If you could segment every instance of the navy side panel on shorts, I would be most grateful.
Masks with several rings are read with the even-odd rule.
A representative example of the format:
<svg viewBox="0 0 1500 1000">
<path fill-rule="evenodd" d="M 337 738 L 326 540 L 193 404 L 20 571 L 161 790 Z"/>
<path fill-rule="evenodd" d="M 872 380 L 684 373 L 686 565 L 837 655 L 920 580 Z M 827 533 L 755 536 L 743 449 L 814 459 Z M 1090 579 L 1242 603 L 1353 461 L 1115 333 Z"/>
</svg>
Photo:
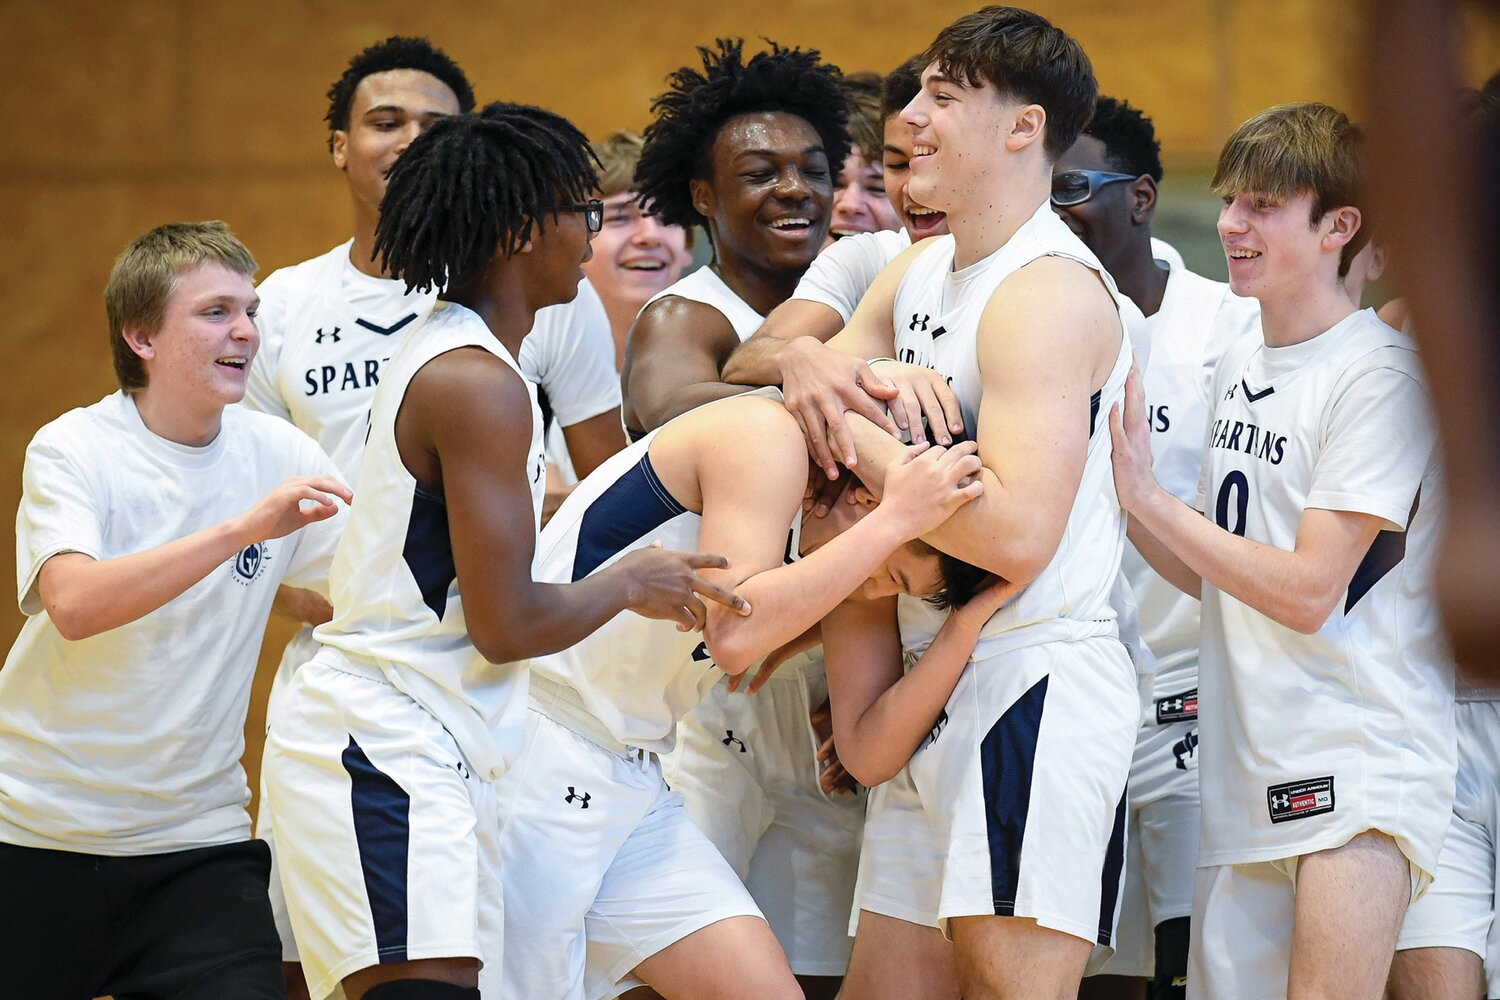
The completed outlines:
<svg viewBox="0 0 1500 1000">
<path fill-rule="evenodd" d="M 418 484 L 415 488 L 402 555 L 425 602 L 441 621 L 446 608 L 448 590 L 456 575 L 446 505 L 442 495 Z"/>
<path fill-rule="evenodd" d="M 342 756 L 342 762 L 351 779 L 352 815 L 367 896 L 370 905 L 378 953 L 382 963 L 406 961 L 408 934 L 408 865 L 410 842 L 410 797 L 392 778 L 376 768 L 351 735 L 349 744 Z"/>
<path fill-rule="evenodd" d="M 1036 748 L 1049 678 L 1043 677 L 1006 710 L 982 741 L 980 750 L 993 898 L 996 915 L 1013 916 L 1021 868 L 1021 855 L 1032 790 Z"/>
<path fill-rule="evenodd" d="M 637 464 L 602 492 L 589 507 L 580 522 L 571 579 L 575 582 L 582 579 L 607 560 L 667 521 L 685 512 L 685 508 L 666 490 L 655 473 L 648 455 L 644 455 Z"/>
<path fill-rule="evenodd" d="M 1101 900 L 1098 944 L 1111 945 L 1113 933 L 1113 918 L 1122 883 L 1122 873 L 1124 860 L 1127 793 L 1122 793 L 1116 811 L 1111 835 L 1106 852 L 1101 879 Z"/>
</svg>

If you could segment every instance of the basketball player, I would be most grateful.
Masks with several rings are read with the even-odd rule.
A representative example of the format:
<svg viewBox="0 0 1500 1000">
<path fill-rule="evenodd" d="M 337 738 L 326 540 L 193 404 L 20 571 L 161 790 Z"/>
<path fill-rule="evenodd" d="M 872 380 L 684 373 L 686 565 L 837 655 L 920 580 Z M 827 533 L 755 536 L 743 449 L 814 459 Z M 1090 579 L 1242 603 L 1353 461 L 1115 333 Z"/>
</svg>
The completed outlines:
<svg viewBox="0 0 1500 1000">
<path fill-rule="evenodd" d="M 474 96 L 464 71 L 426 39 L 396 36 L 372 45 L 352 58 L 347 69 L 330 88 L 327 119 L 333 164 L 344 174 L 350 198 L 354 237 L 314 258 L 273 272 L 260 286 L 263 347 L 247 382 L 245 405 L 287 419 L 319 441 L 351 483 L 358 469 L 371 401 L 383 366 L 406 331 L 436 303 L 435 291 L 411 291 L 384 273 L 372 254 L 380 203 L 392 165 L 413 139 L 442 117 L 473 109 Z M 593 293 L 582 289 L 577 301 L 540 311 L 535 332 L 523 343 L 521 369 L 544 389 L 560 449 L 565 439 L 577 448 L 586 471 L 624 444 L 618 421 L 618 383 L 610 366 L 603 311 Z M 316 653 L 311 627 L 327 620 L 332 611 L 318 594 L 283 588 L 281 608 L 306 624 L 286 647 L 271 689 L 270 720 L 293 671 Z M 273 878 L 271 896 L 283 941 L 289 987 L 294 999 L 305 992 L 295 965 L 297 954 L 279 885 Z M 256 833 L 274 846 L 274 833 L 262 806 Z M 566 493 L 561 483 L 549 498 L 549 513 Z"/>
<path fill-rule="evenodd" d="M 822 243 L 832 214 L 831 164 L 843 162 L 850 145 L 844 130 L 846 107 L 838 69 L 820 62 L 816 53 L 779 48 L 745 57 L 741 43 L 721 41 L 715 50 L 703 50 L 702 69 L 679 69 L 670 90 L 658 99 L 636 176 L 643 206 L 670 224 L 705 224 L 713 246 L 714 260 L 661 293 L 645 307 L 632 333 L 623 381 L 627 426 L 643 432 L 702 402 L 746 391 L 719 381 L 721 363 L 793 289 Z M 852 898 L 864 798 L 826 789 L 817 750 L 827 738 L 826 682 L 818 654 L 796 655 L 816 644 L 816 634 L 800 637 L 770 658 L 771 683 L 750 697 L 733 691 L 737 677 L 723 678 L 684 719 L 675 752 L 665 765 L 667 782 L 685 799 L 688 812 L 746 883 L 811 997 L 833 997 L 847 962 L 849 943 L 844 927 Z"/>
<path fill-rule="evenodd" d="M 285 423 L 235 408 L 257 349 L 255 260 L 222 222 L 162 226 L 136 239 L 116 260 L 105 293 L 119 391 L 43 426 L 28 447 L 17 527 L 18 589 L 26 622 L 0 673 L 0 863 L 10 903 L 0 921 L 0 951 L 6 995 L 47 1000 L 116 995 L 241 1000 L 284 997 L 275 927 L 266 893 L 271 858 L 264 844 L 250 838 L 242 734 L 260 640 L 279 582 L 326 590 L 337 498 L 352 499 L 326 455 L 308 437 Z"/>
<path fill-rule="evenodd" d="M 1100 96 L 1088 127 L 1054 166 L 1052 204 L 1066 224 L 1089 247 L 1143 314 L 1141 332 L 1150 361 L 1143 374 L 1156 478 L 1177 498 L 1189 501 L 1196 492 L 1209 406 L 1209 386 L 1214 364 L 1230 344 L 1258 330 L 1258 303 L 1232 294 L 1228 286 L 1156 257 L 1150 228 L 1162 171 L 1152 120 L 1126 102 Z M 1192 889 L 1198 846 L 1197 707 L 1198 602 L 1156 574 L 1129 545 L 1122 560 L 1140 613 L 1141 631 L 1155 659 L 1151 705 L 1138 731 L 1130 781 L 1125 884 L 1114 956 L 1084 985 L 1084 997 L 1138 996 L 1139 984 L 1105 982 L 1119 976 L 1148 980 L 1144 995 L 1152 1000 L 1180 1000 L 1185 994 Z"/>
<path fill-rule="evenodd" d="M 719 40 L 713 49 L 702 48 L 702 68 L 684 67 L 672 74 L 672 87 L 652 104 L 656 119 L 648 128 L 636 176 L 642 207 L 668 225 L 705 226 L 714 250 L 713 260 L 649 302 L 633 327 L 622 376 L 625 428 L 635 437 L 696 405 L 745 390 L 720 383 L 719 370 L 733 348 L 754 331 L 766 313 L 788 297 L 827 236 L 832 207 L 832 165 L 843 162 L 850 147 L 845 127 L 847 109 L 838 68 L 820 62 L 816 51 L 787 50 L 776 45 L 745 59 L 742 41 Z"/>
<path fill-rule="evenodd" d="M 1324 104 L 1273 107 L 1244 123 L 1225 145 L 1213 183 L 1225 200 L 1219 223 L 1234 292 L 1260 299 L 1263 339 L 1246 338 L 1226 353 L 1215 371 L 1211 423 L 1196 502 L 1206 518 L 1167 492 L 1154 479 L 1139 380 L 1132 377 L 1124 417 L 1113 411 L 1115 478 L 1137 548 L 1161 575 L 1202 598 L 1200 675 L 1202 836 L 1192 918 L 1189 997 L 1380 997 L 1404 912 L 1431 877 L 1452 807 L 1455 762 L 1451 676 L 1442 667 L 1430 574 L 1439 501 L 1433 428 L 1414 352 L 1408 339 L 1352 305 L 1341 281 L 1367 237 L 1358 197 L 1363 170 L 1362 136 L 1345 116 Z"/>
<path fill-rule="evenodd" d="M 848 124 L 852 145 L 838 173 L 829 236 L 830 243 L 852 235 L 884 231 L 899 231 L 902 223 L 886 193 L 883 178 L 884 119 L 881 113 L 882 78 L 876 73 L 860 72 L 847 75 L 844 82 L 849 101 L 850 113 Z"/>
<path fill-rule="evenodd" d="M 494 784 L 519 749 L 525 717 L 526 674 L 519 660 L 569 646 L 625 610 L 674 619 L 683 630 L 701 627 L 706 611 L 696 595 L 749 608 L 696 571 L 726 564 L 721 558 L 644 549 L 577 586 L 534 584 L 531 566 L 543 488 L 542 426 L 534 389 L 515 361 L 537 310 L 575 296 L 590 235 L 602 225 L 602 203 L 583 201 L 595 188 L 594 162 L 585 138 L 566 120 L 540 109 L 496 103 L 477 115 L 447 116 L 395 161 L 373 244 L 386 269 L 414 289 L 443 286 L 442 303 L 405 337 L 382 372 L 361 467 L 361 515 L 351 520 L 333 565 L 334 619 L 319 629 L 320 654 L 296 673 L 267 739 L 267 798 L 278 834 L 284 888 L 313 997 L 325 997 L 341 982 L 349 1000 L 471 998 L 498 989 L 503 939 Z"/>
<path fill-rule="evenodd" d="M 679 721 L 722 674 L 740 675 L 762 656 L 806 631 L 857 587 L 877 595 L 909 588 L 950 601 L 967 598 L 944 586 L 955 573 L 926 546 L 908 543 L 980 491 L 968 478 L 979 468 L 973 444 L 902 454 L 883 504 L 866 516 L 804 524 L 799 509 L 809 470 L 798 424 L 776 400 L 749 397 L 719 401 L 684 415 L 619 454 L 583 483 L 542 534 L 537 563 L 538 579 L 559 584 L 583 579 L 656 541 L 678 548 L 716 547 L 726 553 L 734 569 L 712 576 L 748 600 L 749 617 L 710 610 L 702 640 L 661 623 L 622 615 L 565 651 L 531 660 L 532 706 L 526 746 L 514 768 L 499 783 L 507 958 L 502 996 L 569 999 L 614 996 L 638 978 L 665 996 L 802 997 L 776 939 L 725 859 L 689 816 L 675 785 L 669 792 L 654 754 L 671 752 Z M 751 735 L 735 730 L 722 735 L 731 752 L 743 752 Z M 798 869 L 781 875 L 798 882 L 813 873 Z M 915 730 L 924 733 L 934 716 L 928 713 Z"/>
<path fill-rule="evenodd" d="M 1028 589 L 987 624 L 974 658 L 995 661 L 967 669 L 947 707 L 948 723 L 911 759 L 904 788 L 885 796 L 880 841 L 873 810 L 861 859 L 858 931 L 847 987 L 858 996 L 1074 997 L 1094 944 L 1110 943 L 1123 846 L 1124 790 L 1139 712 L 1134 667 L 1117 637 L 1110 592 L 1118 575 L 1124 524 L 1110 481 L 1103 407 L 1121 396 L 1131 356 L 1113 283 L 1048 205 L 1053 161 L 1069 148 L 1092 112 L 1097 90 L 1087 57 L 1072 39 L 1029 11 L 991 6 L 943 30 L 924 56 L 923 88 L 902 113 L 914 139 L 909 190 L 915 201 L 944 211 L 953 234 L 907 250 L 875 281 L 847 327 L 824 347 L 808 337 L 788 342 L 776 355 L 781 377 L 804 394 L 800 419 L 841 410 L 852 385 L 840 352 L 864 360 L 894 356 L 949 377 L 963 414 L 932 432 L 950 434 L 975 425 L 987 492 L 925 539 Z M 952 934 L 958 981 L 942 983 L 925 965 L 940 943 L 939 926 Z M 861 454 L 848 455 L 877 494 L 880 475 Z M 901 372 L 903 363 L 886 360 L 872 368 Z M 871 447 L 900 447 L 882 435 Z M 985 815 L 1007 818 L 988 828 Z"/>
</svg>

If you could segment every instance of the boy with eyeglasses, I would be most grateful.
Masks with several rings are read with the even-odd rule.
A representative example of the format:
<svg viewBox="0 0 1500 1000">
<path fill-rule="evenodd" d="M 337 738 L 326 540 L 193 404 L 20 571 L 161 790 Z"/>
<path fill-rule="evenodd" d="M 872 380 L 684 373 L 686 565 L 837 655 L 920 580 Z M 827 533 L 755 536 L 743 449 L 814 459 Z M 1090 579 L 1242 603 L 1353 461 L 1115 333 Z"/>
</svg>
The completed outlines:
<svg viewBox="0 0 1500 1000">
<path fill-rule="evenodd" d="M 1139 378 L 1132 377 L 1123 413 L 1112 411 L 1115 479 L 1137 549 L 1163 577 L 1202 600 L 1200 679 L 1202 837 L 1193 905 L 1188 997 L 1381 997 L 1406 905 L 1424 890 L 1435 868 L 1453 803 L 1455 763 L 1452 677 L 1445 664 L 1430 577 L 1442 501 L 1431 415 L 1411 341 L 1350 302 L 1342 280 L 1369 234 L 1362 210 L 1363 136 L 1345 116 L 1324 104 L 1294 104 L 1270 108 L 1241 125 L 1222 151 L 1213 184 L 1225 201 L 1219 223 L 1233 290 L 1261 301 L 1262 337 L 1241 339 L 1216 365 L 1196 511 L 1166 491 L 1153 476 L 1149 425 Z"/>
<path fill-rule="evenodd" d="M 1136 340 L 1138 358 L 1149 351 L 1149 365 L 1141 360 L 1156 477 L 1175 496 L 1188 501 L 1195 494 L 1209 407 L 1209 384 L 1216 359 L 1233 343 L 1259 329 L 1257 300 L 1234 296 L 1227 284 L 1209 280 L 1187 269 L 1179 258 L 1163 261 L 1150 231 L 1162 169 L 1152 120 L 1126 102 L 1100 96 L 1091 123 L 1054 166 L 1052 204 L 1065 223 L 1090 247 L 1142 313 Z M 1149 1000 L 1183 998 L 1186 983 L 1189 921 L 1198 844 L 1197 698 L 1198 602 L 1156 574 L 1129 545 L 1122 562 L 1140 613 L 1141 631 L 1155 659 L 1151 702 L 1139 729 L 1129 785 L 1128 854 L 1115 953 L 1099 971 L 1100 976 L 1144 978 Z M 1092 977 L 1081 994 L 1094 1000 L 1128 994 L 1128 990 Z"/>
</svg>

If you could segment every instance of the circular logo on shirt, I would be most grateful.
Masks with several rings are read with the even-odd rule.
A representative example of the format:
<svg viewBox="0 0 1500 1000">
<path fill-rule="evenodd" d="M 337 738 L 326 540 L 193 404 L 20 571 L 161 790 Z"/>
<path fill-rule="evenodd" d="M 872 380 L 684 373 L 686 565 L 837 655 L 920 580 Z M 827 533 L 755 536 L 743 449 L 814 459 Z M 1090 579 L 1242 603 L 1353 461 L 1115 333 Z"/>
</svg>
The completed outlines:
<svg viewBox="0 0 1500 1000">
<path fill-rule="evenodd" d="M 254 581 L 262 573 L 269 558 L 267 543 L 259 542 L 250 545 L 237 554 L 234 560 L 234 571 L 238 582 L 248 584 Z"/>
</svg>

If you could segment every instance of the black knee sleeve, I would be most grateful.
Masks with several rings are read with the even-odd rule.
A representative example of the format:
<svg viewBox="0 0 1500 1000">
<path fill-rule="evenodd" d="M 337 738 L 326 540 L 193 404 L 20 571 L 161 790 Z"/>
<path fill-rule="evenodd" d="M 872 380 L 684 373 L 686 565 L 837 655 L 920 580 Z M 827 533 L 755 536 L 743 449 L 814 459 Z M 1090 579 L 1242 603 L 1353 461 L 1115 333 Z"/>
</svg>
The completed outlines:
<svg viewBox="0 0 1500 1000">
<path fill-rule="evenodd" d="M 1146 994 L 1148 1000 L 1185 1000 L 1186 992 L 1190 918 L 1184 917 L 1165 921 L 1155 928 L 1155 977 L 1149 981 Z"/>
<path fill-rule="evenodd" d="M 365 1000 L 480 1000 L 480 989 L 429 980 L 405 979 L 382 983 L 368 990 L 364 996 Z"/>
</svg>

